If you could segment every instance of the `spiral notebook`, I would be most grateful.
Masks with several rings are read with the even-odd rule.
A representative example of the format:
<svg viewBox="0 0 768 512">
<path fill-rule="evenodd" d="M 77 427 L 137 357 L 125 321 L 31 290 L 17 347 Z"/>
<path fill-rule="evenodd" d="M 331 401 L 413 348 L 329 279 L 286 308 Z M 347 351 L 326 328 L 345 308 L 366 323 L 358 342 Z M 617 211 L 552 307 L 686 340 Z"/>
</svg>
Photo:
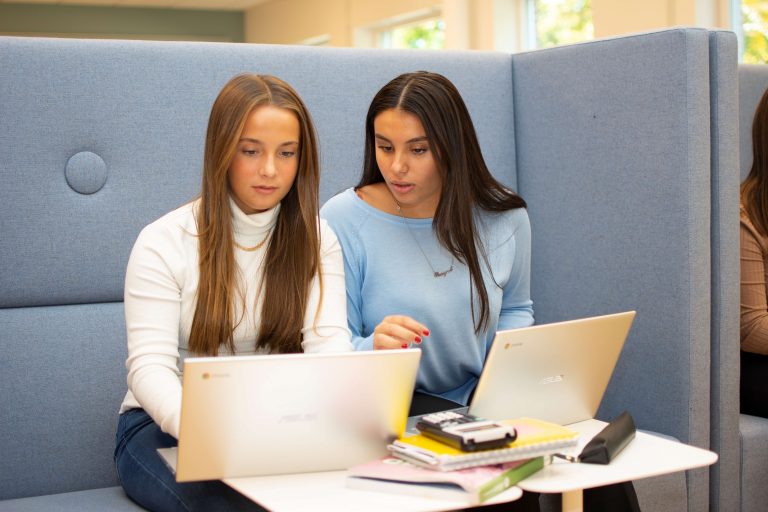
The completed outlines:
<svg viewBox="0 0 768 512">
<path fill-rule="evenodd" d="M 420 434 L 400 438 L 389 445 L 390 454 L 416 465 L 440 471 L 449 471 L 489 464 L 496 464 L 564 452 L 568 453 L 576 449 L 579 436 L 577 432 L 551 422 L 529 418 L 519 418 L 500 422 L 513 426 L 518 431 L 516 440 L 503 448 L 471 452 L 464 452 Z"/>
</svg>

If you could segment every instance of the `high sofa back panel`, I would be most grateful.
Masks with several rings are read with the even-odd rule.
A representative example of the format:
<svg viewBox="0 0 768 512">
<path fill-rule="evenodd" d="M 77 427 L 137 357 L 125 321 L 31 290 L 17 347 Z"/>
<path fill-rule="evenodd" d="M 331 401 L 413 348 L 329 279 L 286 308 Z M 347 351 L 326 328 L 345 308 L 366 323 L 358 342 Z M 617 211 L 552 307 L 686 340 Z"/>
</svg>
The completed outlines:
<svg viewBox="0 0 768 512">
<path fill-rule="evenodd" d="M 0 260 L 4 262 L 0 275 L 0 307 L 121 301 L 124 269 L 133 242 L 142 226 L 194 197 L 199 189 L 203 147 L 208 113 L 218 91 L 231 76 L 243 72 L 274 74 L 294 85 L 307 104 L 318 128 L 322 161 L 321 200 L 355 183 L 361 170 L 365 113 L 372 97 L 381 86 L 402 72 L 427 69 L 447 75 L 465 95 L 491 168 L 506 185 L 516 187 L 510 56 L 501 53 L 372 51 L 233 44 L 65 40 L 1 38 L 0 50 L 0 133 L 3 139 L 0 166 L 5 193 L 0 208 L 4 234 L 0 241 Z"/>
<path fill-rule="evenodd" d="M 718 463 L 710 467 L 710 510 L 738 510 L 740 501 L 739 482 L 740 445 L 739 440 L 739 403 L 735 398 L 739 393 L 739 233 L 738 218 L 739 174 L 738 81 L 738 46 L 735 34 L 729 31 L 711 31 L 710 36 L 710 65 L 711 205 L 712 308 L 711 321 L 711 440 L 710 449 L 719 455 Z"/>
<path fill-rule="evenodd" d="M 701 447 L 709 448 L 710 280 L 710 219 L 709 42 L 706 30 L 682 29 L 591 42 L 513 56 L 517 161 L 519 190 L 529 203 L 533 235 L 532 292 L 538 323 L 636 309 L 638 314 L 598 414 L 601 419 L 609 419 L 628 408 L 639 427 L 666 433 Z M 689 510 L 706 510 L 708 498 L 706 469 L 689 478 Z"/>
</svg>

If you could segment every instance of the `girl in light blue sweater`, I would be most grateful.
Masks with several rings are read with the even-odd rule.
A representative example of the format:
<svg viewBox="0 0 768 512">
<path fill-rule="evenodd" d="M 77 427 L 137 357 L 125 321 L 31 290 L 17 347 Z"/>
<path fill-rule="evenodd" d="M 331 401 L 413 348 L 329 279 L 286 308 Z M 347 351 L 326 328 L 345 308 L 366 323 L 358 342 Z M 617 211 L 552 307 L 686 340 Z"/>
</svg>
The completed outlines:
<svg viewBox="0 0 768 512">
<path fill-rule="evenodd" d="M 412 414 L 466 405 L 480 374 L 495 331 L 532 325 L 533 311 L 530 296 L 530 226 L 524 200 L 494 179 L 485 164 L 468 110 L 454 84 L 439 74 L 419 72 L 398 76 L 375 95 L 367 115 L 363 176 L 357 186 L 330 199 L 321 211 L 338 236 L 344 252 L 349 324 L 357 350 L 399 348 L 418 345 L 423 351 Z"/>
</svg>

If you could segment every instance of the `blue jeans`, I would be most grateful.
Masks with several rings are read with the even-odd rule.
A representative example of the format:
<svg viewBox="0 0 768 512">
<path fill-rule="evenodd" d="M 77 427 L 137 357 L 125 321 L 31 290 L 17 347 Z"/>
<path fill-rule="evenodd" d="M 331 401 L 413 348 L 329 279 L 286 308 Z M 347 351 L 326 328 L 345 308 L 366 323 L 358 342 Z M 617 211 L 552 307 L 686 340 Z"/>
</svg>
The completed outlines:
<svg viewBox="0 0 768 512">
<path fill-rule="evenodd" d="M 176 483 L 174 475 L 155 450 L 162 448 L 173 447 L 177 445 L 176 439 L 162 431 L 159 427 L 143 409 L 132 409 L 119 416 L 114 457 L 118 477 L 125 492 L 134 502 L 151 511 L 253 511 L 264 512 L 263 508 L 219 480 L 184 483 Z"/>
</svg>

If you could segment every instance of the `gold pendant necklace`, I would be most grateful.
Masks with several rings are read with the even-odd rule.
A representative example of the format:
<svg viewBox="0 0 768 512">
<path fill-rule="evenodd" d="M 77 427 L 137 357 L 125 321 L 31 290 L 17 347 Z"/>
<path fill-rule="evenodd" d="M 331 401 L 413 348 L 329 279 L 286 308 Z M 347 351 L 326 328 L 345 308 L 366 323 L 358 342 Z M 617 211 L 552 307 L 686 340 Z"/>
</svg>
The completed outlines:
<svg viewBox="0 0 768 512">
<path fill-rule="evenodd" d="M 402 213 L 401 205 L 395 200 L 396 209 L 398 214 L 402 219 L 423 257 L 432 271 L 434 278 L 440 278 L 445 277 L 454 270 L 453 264 L 454 260 L 452 255 L 450 267 L 448 269 L 441 271 L 436 270 L 422 248 L 417 238 L 411 229 L 408 220 Z"/>
</svg>

